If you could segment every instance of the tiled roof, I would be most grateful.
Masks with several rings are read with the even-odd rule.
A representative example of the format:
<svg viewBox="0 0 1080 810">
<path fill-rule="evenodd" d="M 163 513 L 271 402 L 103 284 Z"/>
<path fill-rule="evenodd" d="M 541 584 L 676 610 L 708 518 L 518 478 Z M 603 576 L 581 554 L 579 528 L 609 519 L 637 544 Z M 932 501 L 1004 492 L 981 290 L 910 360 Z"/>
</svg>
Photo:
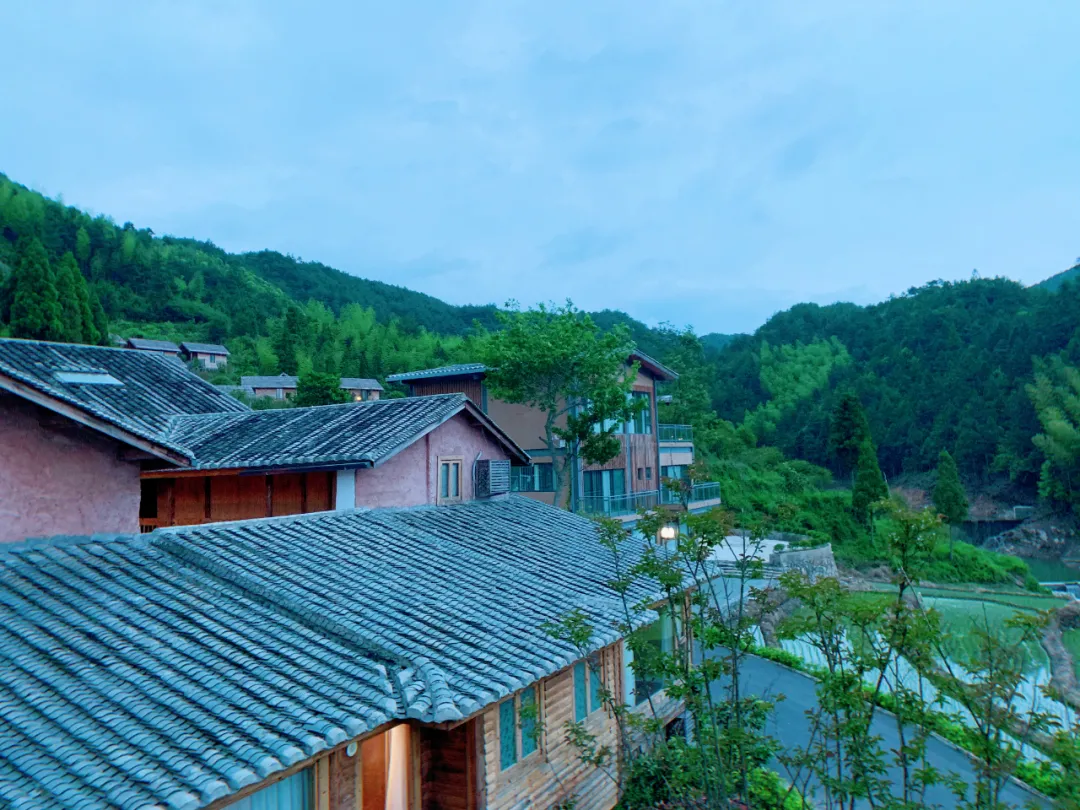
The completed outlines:
<svg viewBox="0 0 1080 810">
<path fill-rule="evenodd" d="M 341 387 L 345 389 L 357 389 L 382 391 L 383 387 L 379 384 L 377 380 L 369 378 L 363 378 L 341 377 Z"/>
<path fill-rule="evenodd" d="M 7 808 L 85 810 L 163 808 L 194 810 L 402 714 L 390 678 L 401 669 L 256 598 L 190 567 L 144 538 L 64 539 L 0 548 L 0 806 Z"/>
<path fill-rule="evenodd" d="M 183 342 L 180 347 L 185 351 L 191 353 L 202 353 L 222 355 L 228 356 L 230 354 L 228 350 L 225 346 L 218 344 L 207 344 L 203 343 Z"/>
<path fill-rule="evenodd" d="M 241 385 L 250 388 L 296 388 L 298 381 L 298 377 L 283 374 L 275 376 L 241 376 Z M 361 378 L 341 377 L 341 387 L 347 389 L 384 390 L 377 380 L 367 378 Z"/>
<path fill-rule="evenodd" d="M 219 412 L 250 412 L 246 406 L 185 369 L 182 364 L 155 353 L 112 348 L 0 338 L 0 387 L 4 377 L 40 392 L 50 401 L 73 406 L 88 415 L 175 452 L 183 452 L 165 436 L 174 415 Z M 115 384 L 97 384 L 69 381 L 72 375 L 111 376 Z"/>
<path fill-rule="evenodd" d="M 185 449 L 194 460 L 192 466 L 202 469 L 378 465 L 426 433 L 466 409 L 487 426 L 513 454 L 525 463 L 528 456 L 461 393 L 438 396 L 383 400 L 325 406 L 176 417 L 168 437 L 170 442 Z"/>
<path fill-rule="evenodd" d="M 669 367 L 661 363 L 643 352 L 635 349 L 630 356 L 630 360 L 638 362 L 642 368 L 649 372 L 659 379 L 668 381 L 678 379 L 679 374 Z"/>
<path fill-rule="evenodd" d="M 179 347 L 174 343 L 169 341 L 138 338 L 129 338 L 126 343 L 132 348 L 141 350 L 179 352 Z"/>
<path fill-rule="evenodd" d="M 390 382 L 406 382 L 418 379 L 467 375 L 487 372 L 487 367 L 483 364 L 475 363 L 452 365 L 428 369 L 389 375 L 385 378 Z"/>
<path fill-rule="evenodd" d="M 257 388 L 277 388 L 281 387 L 290 388 L 296 388 L 298 377 L 284 374 L 272 376 L 241 376 L 241 385 L 246 387 Z"/>
<path fill-rule="evenodd" d="M 338 512 L 160 530 L 144 537 L 32 543 L 0 550 L 0 803 L 12 808 L 196 808 L 393 718 L 437 722 L 456 721 L 571 663 L 580 656 L 571 644 L 554 639 L 541 627 L 579 607 L 591 617 L 595 648 L 617 641 L 623 605 L 607 585 L 615 571 L 589 520 L 523 497 L 456 506 Z M 629 540 L 622 549 L 629 563 L 641 552 L 643 541 Z M 627 597 L 635 602 L 654 593 L 637 585 Z"/>
</svg>

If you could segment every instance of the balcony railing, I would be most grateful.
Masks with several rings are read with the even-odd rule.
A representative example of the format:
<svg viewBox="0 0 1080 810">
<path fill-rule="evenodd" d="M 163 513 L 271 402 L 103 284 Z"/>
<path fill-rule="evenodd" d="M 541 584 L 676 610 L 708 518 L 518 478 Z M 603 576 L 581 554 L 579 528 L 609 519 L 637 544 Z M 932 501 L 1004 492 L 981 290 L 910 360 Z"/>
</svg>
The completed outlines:
<svg viewBox="0 0 1080 810">
<path fill-rule="evenodd" d="M 581 496 L 580 501 L 580 511 L 585 514 L 604 515 L 613 517 L 640 514 L 656 507 L 659 502 L 659 491 L 651 490 L 622 495 L 606 496 Z"/>
<path fill-rule="evenodd" d="M 689 500 L 691 504 L 698 502 L 717 499 L 721 497 L 719 482 L 694 483 L 691 488 Z M 666 505 L 674 505 L 681 503 L 681 492 L 666 488 L 662 491 L 662 503 Z"/>
<path fill-rule="evenodd" d="M 658 440 L 662 442 L 693 442 L 693 427 L 690 425 L 678 424 L 658 424 Z"/>
</svg>

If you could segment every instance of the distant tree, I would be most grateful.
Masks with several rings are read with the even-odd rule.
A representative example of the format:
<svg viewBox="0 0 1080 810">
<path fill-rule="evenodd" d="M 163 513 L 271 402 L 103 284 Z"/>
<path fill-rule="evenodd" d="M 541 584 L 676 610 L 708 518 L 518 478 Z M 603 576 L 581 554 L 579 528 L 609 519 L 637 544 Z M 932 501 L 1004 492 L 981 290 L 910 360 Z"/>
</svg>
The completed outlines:
<svg viewBox="0 0 1080 810">
<path fill-rule="evenodd" d="M 1032 440 L 1045 458 L 1042 466 L 1038 485 L 1040 496 L 1053 503 L 1070 506 L 1075 511 L 1080 511 L 1080 370 L 1068 365 L 1058 356 L 1048 361 L 1036 361 L 1035 382 L 1027 389 L 1042 429 Z"/>
<path fill-rule="evenodd" d="M 87 338 L 88 329 L 96 334 L 93 327 L 85 281 L 72 253 L 68 252 L 63 255 L 55 270 L 56 285 L 61 311 L 61 321 L 64 333 L 64 340 L 74 343 L 92 343 L 97 342 Z"/>
<path fill-rule="evenodd" d="M 968 503 L 965 492 L 960 480 L 956 463 L 948 451 L 942 450 L 939 455 L 937 470 L 937 478 L 932 496 L 934 507 L 949 527 L 950 549 L 950 558 L 952 556 L 955 528 L 966 519 L 968 512 Z"/>
<path fill-rule="evenodd" d="M 299 369 L 298 352 L 303 342 L 304 316 L 298 308 L 290 305 L 281 323 L 274 344 L 274 351 L 277 356 L 281 372 L 293 375 L 297 374 Z"/>
<path fill-rule="evenodd" d="M 294 402 L 297 407 L 302 407 L 346 403 L 349 399 L 348 392 L 342 389 L 340 376 L 330 373 L 311 372 L 298 378 L 297 391 Z"/>
<path fill-rule="evenodd" d="M 43 340 L 63 340 L 65 336 L 61 308 L 54 276 L 44 248 L 38 239 L 32 238 L 22 251 L 22 256 L 11 280 L 11 331 L 13 336 Z"/>
<path fill-rule="evenodd" d="M 489 368 L 487 382 L 493 395 L 508 402 L 531 405 L 541 411 L 545 418 L 543 441 L 553 461 L 555 503 L 562 503 L 574 459 L 590 464 L 601 464 L 616 456 L 621 448 L 614 434 L 616 427 L 632 416 L 636 409 L 630 396 L 637 369 L 627 364 L 634 346 L 624 325 L 603 333 L 587 314 L 579 312 L 569 301 L 563 306 L 544 306 L 522 312 L 512 301 L 500 316 L 503 329 L 486 335 L 481 348 L 483 361 Z"/>
<path fill-rule="evenodd" d="M 88 291 L 89 298 L 89 302 L 95 334 L 99 345 L 109 345 L 109 325 L 107 316 L 99 298 L 94 291 Z"/>
<path fill-rule="evenodd" d="M 838 460 L 841 472 L 850 473 L 856 468 L 863 443 L 870 441 L 870 431 L 868 421 L 860 400 L 854 393 L 849 392 L 842 395 L 833 410 L 829 426 L 829 446 L 831 454 Z"/>
<path fill-rule="evenodd" d="M 856 518 L 865 525 L 869 525 L 871 505 L 888 497 L 888 489 L 879 465 L 874 447 L 871 441 L 867 440 L 860 446 L 854 485 L 852 492 L 852 511 Z"/>
<path fill-rule="evenodd" d="M 75 247 L 75 256 L 79 262 L 85 265 L 89 262 L 91 251 L 91 242 L 90 237 L 85 228 L 80 226 L 76 232 Z"/>
</svg>

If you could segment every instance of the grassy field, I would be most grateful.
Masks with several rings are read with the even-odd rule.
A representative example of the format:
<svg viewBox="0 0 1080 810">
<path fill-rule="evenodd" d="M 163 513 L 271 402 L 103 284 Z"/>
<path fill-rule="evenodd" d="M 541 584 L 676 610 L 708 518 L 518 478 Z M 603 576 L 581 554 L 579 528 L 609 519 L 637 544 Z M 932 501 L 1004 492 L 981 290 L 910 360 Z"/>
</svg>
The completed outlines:
<svg viewBox="0 0 1080 810">
<path fill-rule="evenodd" d="M 1041 610 L 1055 609 L 1063 605 L 1066 601 L 1056 596 L 1034 594 L 1028 591 L 1006 588 L 997 588 L 990 586 L 980 586 L 979 590 L 956 587 L 919 587 L 919 594 L 923 597 L 934 597 L 981 602 L 993 602 L 1024 609 Z M 882 583 L 874 584 L 875 591 L 886 593 L 896 592 L 894 586 Z"/>
</svg>

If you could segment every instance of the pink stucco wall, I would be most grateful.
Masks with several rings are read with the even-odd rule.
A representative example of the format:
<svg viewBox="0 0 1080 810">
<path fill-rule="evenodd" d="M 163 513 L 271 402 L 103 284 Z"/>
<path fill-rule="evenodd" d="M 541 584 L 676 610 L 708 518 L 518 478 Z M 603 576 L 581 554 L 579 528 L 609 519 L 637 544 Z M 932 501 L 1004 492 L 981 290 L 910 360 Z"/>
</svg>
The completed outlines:
<svg viewBox="0 0 1080 810">
<path fill-rule="evenodd" d="M 438 457 L 457 456 L 463 459 L 462 490 L 463 500 L 473 499 L 472 466 L 477 456 L 487 459 L 507 459 L 508 455 L 503 448 L 480 429 L 469 425 L 463 415 L 459 414 L 379 467 L 356 471 L 356 507 L 410 506 L 436 502 L 438 465 Z"/>
<path fill-rule="evenodd" d="M 7 398 L 0 398 L 0 542 L 18 541 L 29 537 L 62 534 L 90 534 L 100 532 L 137 532 L 140 495 L 139 464 L 119 461 L 118 444 L 87 429 L 58 430 L 43 427 L 39 420 L 54 418 L 45 410 Z"/>
</svg>

